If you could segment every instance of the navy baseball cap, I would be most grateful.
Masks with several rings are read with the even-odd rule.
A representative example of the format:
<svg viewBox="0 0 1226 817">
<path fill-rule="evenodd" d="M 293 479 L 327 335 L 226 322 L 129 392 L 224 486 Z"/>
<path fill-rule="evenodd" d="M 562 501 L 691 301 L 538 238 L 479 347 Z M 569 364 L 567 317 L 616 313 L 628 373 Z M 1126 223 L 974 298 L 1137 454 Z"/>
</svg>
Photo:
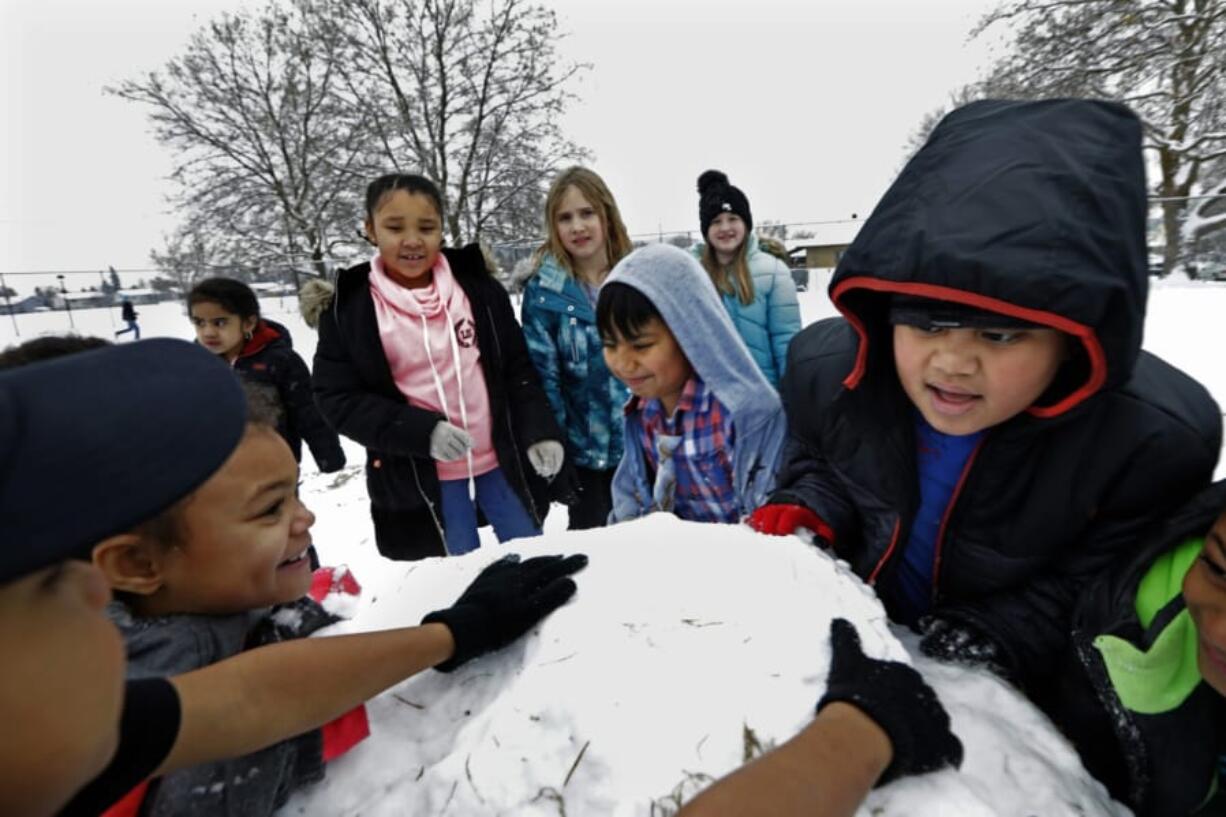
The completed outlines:
<svg viewBox="0 0 1226 817">
<path fill-rule="evenodd" d="M 170 339 L 153 339 L 75 354 L 0 372 L 0 584 L 71 557 L 85 558 L 99 540 L 131 529 L 157 515 L 207 480 L 226 460 L 242 438 L 246 422 L 246 402 L 237 377 L 218 357 L 191 343 Z"/>
<path fill-rule="evenodd" d="M 892 325 L 905 325 L 926 328 L 1026 329 L 1039 327 L 1041 325 L 1012 316 L 975 307 L 965 304 L 896 293 L 891 296 L 888 321 Z"/>
</svg>

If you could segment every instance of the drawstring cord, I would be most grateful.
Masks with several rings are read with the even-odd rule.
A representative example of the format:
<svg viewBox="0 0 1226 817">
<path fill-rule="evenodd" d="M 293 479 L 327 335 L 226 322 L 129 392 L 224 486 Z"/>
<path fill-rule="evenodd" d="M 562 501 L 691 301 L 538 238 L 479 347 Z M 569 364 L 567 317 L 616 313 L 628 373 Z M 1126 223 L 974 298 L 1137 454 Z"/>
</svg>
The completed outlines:
<svg viewBox="0 0 1226 817">
<path fill-rule="evenodd" d="M 462 429 L 471 435 L 463 392 L 463 379 L 459 349 L 455 336 L 455 330 L 450 312 L 444 299 L 440 297 L 448 327 L 447 335 L 452 355 L 458 389 L 458 400 Z M 422 323 L 423 340 L 437 395 L 444 414 L 451 423 L 451 417 L 442 381 L 431 352 L 427 319 L 423 313 L 418 313 Z M 465 451 L 468 470 L 468 489 L 471 502 L 476 502 L 473 450 L 471 446 Z"/>
</svg>

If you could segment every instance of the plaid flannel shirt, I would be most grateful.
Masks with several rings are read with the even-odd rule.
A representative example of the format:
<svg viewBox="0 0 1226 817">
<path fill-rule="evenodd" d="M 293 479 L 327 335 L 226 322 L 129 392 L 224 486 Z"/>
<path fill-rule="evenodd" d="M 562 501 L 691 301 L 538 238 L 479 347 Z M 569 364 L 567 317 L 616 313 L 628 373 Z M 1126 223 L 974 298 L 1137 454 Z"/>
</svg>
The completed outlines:
<svg viewBox="0 0 1226 817">
<path fill-rule="evenodd" d="M 627 413 L 641 411 L 638 427 L 638 436 L 653 483 L 659 469 L 657 438 L 661 435 L 680 435 L 682 439 L 674 454 L 676 484 L 672 512 L 680 518 L 694 521 L 736 523 L 740 516 L 740 503 L 735 491 L 733 461 L 734 433 L 731 414 L 695 374 L 687 381 L 672 417 L 665 417 L 662 403 L 657 399 L 645 401 L 633 397 L 626 406 Z"/>
</svg>

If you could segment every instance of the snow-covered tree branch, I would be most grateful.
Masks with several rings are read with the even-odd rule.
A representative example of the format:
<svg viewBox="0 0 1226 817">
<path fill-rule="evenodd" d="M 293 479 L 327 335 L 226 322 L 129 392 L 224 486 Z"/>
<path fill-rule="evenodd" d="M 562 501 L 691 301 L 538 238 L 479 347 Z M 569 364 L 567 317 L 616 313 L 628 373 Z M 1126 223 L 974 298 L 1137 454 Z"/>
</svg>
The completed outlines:
<svg viewBox="0 0 1226 817">
<path fill-rule="evenodd" d="M 292 5 L 272 4 L 260 11 L 221 15 L 194 34 L 182 55 L 171 60 L 162 70 L 108 89 L 110 93 L 148 106 L 156 138 L 175 152 L 174 180 L 178 189 L 172 200 L 187 216 L 182 230 L 203 233 L 226 261 L 256 266 L 270 264 L 311 265 L 320 274 L 337 247 L 352 242 L 360 217 L 353 204 L 364 177 L 369 138 L 362 121 L 342 117 L 338 95 L 341 40 L 332 27 L 322 23 L 311 0 L 302 0 Z M 181 235 L 168 243 L 167 252 L 185 240 Z"/>
<path fill-rule="evenodd" d="M 553 13 L 526 0 L 318 0 L 271 0 L 263 9 L 222 15 L 195 32 L 184 51 L 162 69 L 107 89 L 110 93 L 148 106 L 156 138 L 175 153 L 173 203 L 184 213 L 184 223 L 158 257 L 180 257 L 195 233 L 206 237 L 212 261 L 250 266 L 311 266 L 321 275 L 332 262 L 351 259 L 358 247 L 364 185 L 377 174 L 397 170 L 420 172 L 438 182 L 446 197 L 448 237 L 455 243 L 481 238 L 497 241 L 538 234 L 545 187 L 556 166 L 583 158 L 586 153 L 564 138 L 556 122 L 572 97 L 567 85 L 585 66 L 563 64 L 556 53 L 557 23 Z"/>
<path fill-rule="evenodd" d="M 1147 149 L 1154 151 L 1157 174 L 1151 190 L 1160 203 L 1166 244 L 1163 268 L 1166 273 L 1194 252 L 1198 240 L 1222 225 L 1213 201 L 1196 196 L 1223 190 L 1226 166 L 1217 161 L 1226 149 L 1226 0 L 1012 0 L 987 15 L 971 34 L 977 36 L 988 30 L 1007 27 L 1013 39 L 1011 51 L 991 72 L 1000 95 L 1029 98 L 1076 96 L 1115 99 L 1130 105 L 1143 121 Z"/>
<path fill-rule="evenodd" d="M 496 0 L 486 5 L 470 0 L 327 0 L 327 14 L 343 30 L 349 51 L 343 65 L 348 98 L 357 115 L 371 123 L 385 169 L 418 170 L 436 181 L 444 191 L 449 240 L 458 243 L 479 238 L 504 240 L 538 232 L 545 187 L 557 165 L 583 158 L 586 153 L 563 137 L 556 121 L 572 97 L 566 86 L 585 66 L 561 63 L 556 52 L 557 22 L 553 12 L 524 0 Z"/>
</svg>

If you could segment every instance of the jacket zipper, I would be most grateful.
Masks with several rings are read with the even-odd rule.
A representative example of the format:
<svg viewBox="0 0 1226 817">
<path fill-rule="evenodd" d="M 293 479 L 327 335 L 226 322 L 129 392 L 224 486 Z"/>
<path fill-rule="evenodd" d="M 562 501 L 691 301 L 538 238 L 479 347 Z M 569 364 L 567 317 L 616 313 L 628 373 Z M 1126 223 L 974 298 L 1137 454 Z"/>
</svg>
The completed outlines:
<svg viewBox="0 0 1226 817">
<path fill-rule="evenodd" d="M 412 456 L 406 457 L 412 469 L 416 486 L 419 494 L 429 510 L 431 518 L 442 542 L 446 554 L 450 555 L 444 528 L 440 521 L 436 512 L 435 505 L 424 490 L 416 464 L 416 458 Z M 337 327 L 338 335 L 341 330 L 341 313 L 339 307 L 340 276 L 339 272 L 334 283 L 333 297 L 331 307 Z"/>
<path fill-rule="evenodd" d="M 529 510 L 537 527 L 541 527 L 542 520 L 537 510 L 535 501 L 532 495 L 526 475 L 522 467 L 522 457 L 519 450 L 510 415 L 510 397 L 508 393 L 503 417 L 507 427 L 511 444 L 515 453 L 515 464 L 529 506 Z M 497 333 L 492 312 L 487 302 L 485 308 L 499 359 L 498 364 L 502 364 L 504 355 Z"/>
<path fill-rule="evenodd" d="M 867 584 L 873 586 L 881 570 L 890 558 L 896 547 L 900 529 L 901 519 L 901 514 L 896 519 L 888 547 L 885 553 L 878 562 L 868 577 Z"/>
<path fill-rule="evenodd" d="M 450 555 L 444 529 L 436 514 L 434 504 L 425 492 L 420 480 L 419 474 L 414 457 L 411 456 L 407 458 L 412 468 L 417 488 L 430 513 L 432 519 L 442 541 L 446 555 Z"/>
<path fill-rule="evenodd" d="M 936 541 L 933 567 L 932 590 L 932 601 L 936 602 L 938 594 L 938 587 L 942 556 L 942 551 L 947 525 L 957 501 L 975 461 L 986 439 L 986 437 L 980 439 L 968 458 L 959 477 L 951 497 L 943 514 Z"/>
</svg>

